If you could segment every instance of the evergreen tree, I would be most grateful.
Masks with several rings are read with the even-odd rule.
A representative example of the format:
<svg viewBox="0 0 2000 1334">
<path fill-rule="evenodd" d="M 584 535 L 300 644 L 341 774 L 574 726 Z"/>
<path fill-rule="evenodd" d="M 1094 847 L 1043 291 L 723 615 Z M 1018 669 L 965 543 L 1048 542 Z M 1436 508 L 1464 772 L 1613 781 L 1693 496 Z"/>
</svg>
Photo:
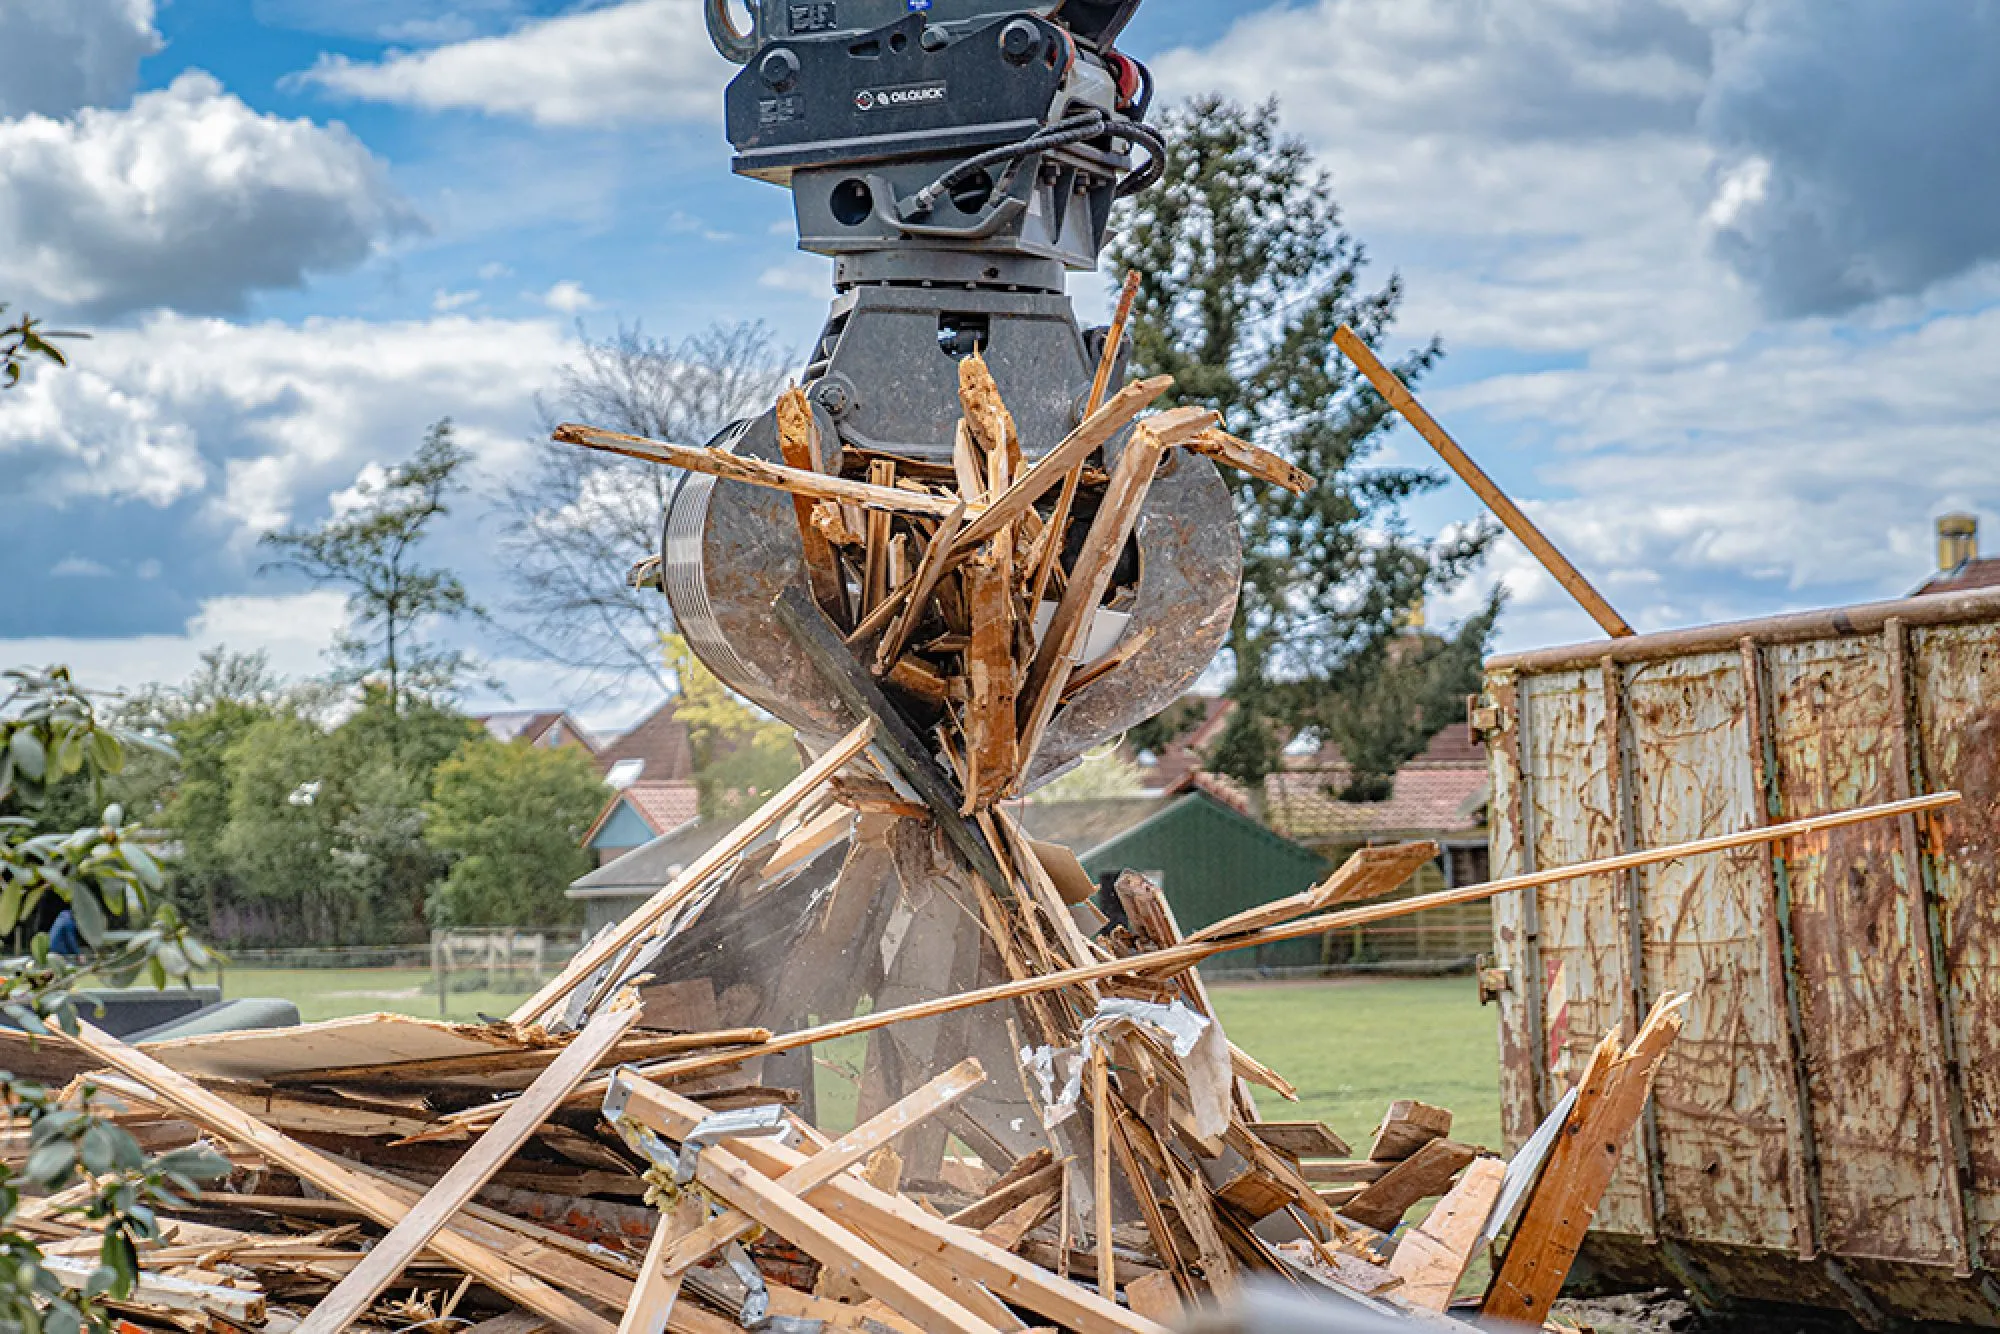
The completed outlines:
<svg viewBox="0 0 2000 1334">
<path fill-rule="evenodd" d="M 450 513 L 450 497 L 466 488 L 459 474 L 472 455 L 456 442 L 449 419 L 433 424 L 413 459 L 361 484 L 362 503 L 349 512 L 335 514 L 315 529 L 269 531 L 261 541 L 280 554 L 265 568 L 296 570 L 315 584 L 347 588 L 350 625 L 338 648 L 348 681 L 381 680 L 393 715 L 401 716 L 410 702 L 449 694 L 470 665 L 464 654 L 425 643 L 419 636 L 427 620 L 481 615 L 456 576 L 447 570 L 420 565 L 416 551 L 435 520 Z"/>
<path fill-rule="evenodd" d="M 1133 324 L 1135 373 L 1175 375 L 1179 402 L 1215 408 L 1230 431 L 1278 452 L 1318 479 L 1318 487 L 1299 497 L 1227 469 L 1246 548 L 1243 590 L 1229 640 L 1236 708 L 1208 763 L 1254 787 L 1280 762 L 1283 730 L 1315 730 L 1353 740 L 1369 791 L 1424 744 L 1384 701 L 1407 696 L 1419 720 L 1439 718 L 1443 700 L 1476 688 L 1476 665 L 1498 612 L 1497 600 L 1459 629 L 1443 662 L 1474 665 L 1473 677 L 1435 670 L 1390 689 L 1381 680 L 1400 666 L 1393 651 L 1411 608 L 1458 585 L 1482 557 L 1495 531 L 1487 525 L 1428 542 L 1409 533 L 1401 504 L 1444 483 L 1436 471 L 1368 465 L 1389 424 L 1387 407 L 1338 353 L 1331 336 L 1345 322 L 1373 348 L 1387 338 L 1403 295 L 1394 275 L 1372 291 L 1361 282 L 1366 252 L 1342 226 L 1329 181 L 1300 140 L 1282 134 L 1275 102 L 1249 108 L 1209 95 L 1168 111 L 1163 125 L 1170 148 L 1161 184 L 1122 206 L 1110 259 L 1141 277 Z M 1396 367 L 1412 382 L 1437 362 L 1442 351 L 1434 340 Z"/>
</svg>

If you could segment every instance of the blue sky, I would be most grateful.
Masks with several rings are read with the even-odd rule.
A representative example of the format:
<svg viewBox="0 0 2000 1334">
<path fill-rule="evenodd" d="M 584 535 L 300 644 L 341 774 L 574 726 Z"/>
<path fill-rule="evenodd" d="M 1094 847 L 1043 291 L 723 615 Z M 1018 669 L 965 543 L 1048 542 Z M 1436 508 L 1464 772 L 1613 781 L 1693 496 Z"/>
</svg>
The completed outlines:
<svg viewBox="0 0 2000 1334">
<path fill-rule="evenodd" d="M 582 6 L 509 0 L 14 0 L 0 9 L 0 298 L 94 330 L 73 368 L 0 397 L 0 470 L 9 504 L 1 533 L 0 662 L 68 660 L 107 685 L 181 677 L 206 645 L 267 649 L 282 671 L 310 673 L 340 618 L 339 597 L 258 572 L 257 532 L 320 518 L 369 466 L 401 458 L 439 415 L 459 420 L 488 492 L 527 466 L 537 402 L 575 351 L 576 322 L 683 336 L 715 320 L 766 319 L 786 347 L 804 348 L 826 308 L 825 265 L 793 250 L 785 195 L 730 176 L 718 94 L 729 70 L 709 51 L 694 0 L 615 0 Z M 1326 0 L 1267 5 L 1148 0 L 1123 45 L 1154 65 L 1169 99 L 1215 88 L 1246 100 L 1272 96 L 1332 172 L 1349 225 L 1410 289 L 1401 331 L 1447 345 L 1426 399 L 1643 629 L 1899 594 L 1927 573 L 1933 515 L 1963 508 L 2000 521 L 1995 415 L 2000 405 L 2000 15 L 1948 0 Z M 1512 591 L 1504 647 L 1587 638 L 1591 626 L 1511 544 L 1439 616 L 1459 614 L 1498 579 Z M 644 706 L 643 692 L 564 674 L 490 636 L 479 646 L 517 704 L 574 703 L 607 725 Z M 507 596 L 492 518 L 473 500 L 437 545 L 491 605 Z M 1455 486 L 1410 511 L 1422 531 L 1469 520 L 1476 505 Z M 1399 431 L 1390 457 L 1421 461 L 1421 443 Z M 1101 309 L 1099 281 L 1078 280 L 1079 307 Z"/>
</svg>

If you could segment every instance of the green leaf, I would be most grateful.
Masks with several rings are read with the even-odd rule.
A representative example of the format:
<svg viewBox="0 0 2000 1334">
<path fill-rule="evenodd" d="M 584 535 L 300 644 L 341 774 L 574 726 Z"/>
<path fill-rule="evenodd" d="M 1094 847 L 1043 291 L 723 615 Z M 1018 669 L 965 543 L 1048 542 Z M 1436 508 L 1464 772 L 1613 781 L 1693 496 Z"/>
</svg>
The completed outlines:
<svg viewBox="0 0 2000 1334">
<path fill-rule="evenodd" d="M 89 888 L 81 888 L 70 896 L 70 904 L 79 931 L 85 941 L 93 947 L 101 944 L 108 930 L 108 923 L 102 906 L 95 894 Z"/>
<path fill-rule="evenodd" d="M 10 933 L 18 923 L 26 886 L 20 881 L 10 879 L 0 891 L 0 937 Z"/>
<path fill-rule="evenodd" d="M 132 842 L 127 842 L 122 845 L 128 863 L 149 889 L 159 890 L 163 883 L 163 875 L 157 863 L 143 845 Z"/>
<path fill-rule="evenodd" d="M 30 1180 L 49 1189 L 56 1189 L 64 1184 L 76 1161 L 75 1147 L 69 1140 L 57 1140 L 39 1146 L 31 1152 L 23 1169 L 23 1175 Z"/>
<path fill-rule="evenodd" d="M 118 737 L 109 731 L 99 729 L 92 732 L 90 740 L 90 759 L 100 771 L 107 774 L 117 774 L 123 770 L 125 763 L 124 748 Z M 108 823 L 116 824 L 122 821 L 106 819 Z"/>
<path fill-rule="evenodd" d="M 9 753 L 15 765 L 25 777 L 34 780 L 41 780 L 47 772 L 47 753 L 38 738 L 28 728 L 22 727 L 14 730 L 9 740 Z"/>
<path fill-rule="evenodd" d="M 116 1165 L 117 1147 L 109 1125 L 103 1122 L 93 1122 L 83 1133 L 78 1148 L 78 1153 L 85 1169 L 94 1176 L 103 1176 L 111 1172 Z"/>
</svg>

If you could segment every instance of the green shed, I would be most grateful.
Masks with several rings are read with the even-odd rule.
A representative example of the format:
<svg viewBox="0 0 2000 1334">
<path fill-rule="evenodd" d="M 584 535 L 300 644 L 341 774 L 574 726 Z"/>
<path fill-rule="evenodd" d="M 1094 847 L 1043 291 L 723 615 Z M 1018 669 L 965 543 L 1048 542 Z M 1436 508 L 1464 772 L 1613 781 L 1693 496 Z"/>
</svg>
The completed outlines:
<svg viewBox="0 0 2000 1334">
<path fill-rule="evenodd" d="M 1189 933 L 1251 907 L 1304 890 L 1323 879 L 1332 868 L 1321 855 L 1278 834 L 1204 790 L 1028 805 L 1019 813 L 1024 827 L 1036 838 L 1069 846 L 1093 877 L 1130 869 L 1160 883 L 1184 931 Z M 1234 952 L 1203 966 L 1205 973 L 1317 967 L 1322 961 L 1322 941 L 1314 938 Z"/>
</svg>

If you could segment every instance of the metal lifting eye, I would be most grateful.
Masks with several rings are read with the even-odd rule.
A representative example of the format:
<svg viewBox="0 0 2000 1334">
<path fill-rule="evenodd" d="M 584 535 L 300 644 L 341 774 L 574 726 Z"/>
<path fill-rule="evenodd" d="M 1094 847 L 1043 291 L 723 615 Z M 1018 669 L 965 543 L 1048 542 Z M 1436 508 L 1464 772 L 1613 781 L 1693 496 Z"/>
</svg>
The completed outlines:
<svg viewBox="0 0 2000 1334">
<path fill-rule="evenodd" d="M 704 11 L 709 34 L 717 52 L 725 59 L 736 65 L 747 64 L 757 51 L 761 38 L 758 15 L 753 0 L 746 0 L 746 26 L 739 27 L 736 15 L 731 11 L 735 0 L 704 0 Z"/>
</svg>

